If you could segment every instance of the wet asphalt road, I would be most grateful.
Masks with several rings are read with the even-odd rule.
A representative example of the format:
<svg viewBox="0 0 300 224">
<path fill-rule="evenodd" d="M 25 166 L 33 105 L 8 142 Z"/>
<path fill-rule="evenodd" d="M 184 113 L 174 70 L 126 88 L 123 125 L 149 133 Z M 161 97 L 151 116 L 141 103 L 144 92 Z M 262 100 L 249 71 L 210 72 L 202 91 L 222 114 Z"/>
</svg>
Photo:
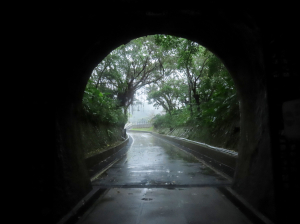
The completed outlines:
<svg viewBox="0 0 300 224">
<path fill-rule="evenodd" d="M 232 224 L 243 223 L 251 223 L 246 216 L 219 191 L 218 188 L 230 185 L 230 180 L 215 172 L 193 156 L 148 133 L 130 133 L 133 139 L 133 144 L 124 157 L 91 183 L 96 187 L 106 188 L 106 190 L 77 222 L 81 224 L 110 223 L 134 223 L 138 224 L 147 223 L 161 223 L 165 224 L 172 223 L 228 223 Z"/>
<path fill-rule="evenodd" d="M 130 133 L 134 141 L 131 147 L 124 158 L 114 165 L 102 175 L 94 181 L 93 185 L 109 186 L 107 187 L 121 186 L 125 187 L 134 186 L 158 187 L 165 186 L 173 187 L 180 186 L 212 186 L 229 185 L 230 181 L 226 179 L 209 168 L 193 156 L 174 146 L 169 144 L 163 140 L 159 139 L 148 133 Z"/>
</svg>

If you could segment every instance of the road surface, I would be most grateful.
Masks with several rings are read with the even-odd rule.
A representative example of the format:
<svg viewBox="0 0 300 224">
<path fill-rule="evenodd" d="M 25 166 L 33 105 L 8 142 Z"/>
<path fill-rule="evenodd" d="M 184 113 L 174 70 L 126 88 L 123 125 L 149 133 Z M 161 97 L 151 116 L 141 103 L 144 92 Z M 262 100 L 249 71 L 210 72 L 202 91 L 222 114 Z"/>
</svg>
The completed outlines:
<svg viewBox="0 0 300 224">
<path fill-rule="evenodd" d="M 227 223 L 234 224 L 251 223 L 245 215 L 221 193 L 220 188 L 230 186 L 231 181 L 207 166 L 193 156 L 178 148 L 148 133 L 129 133 L 133 139 L 133 143 L 125 156 L 93 181 L 92 185 L 107 189 L 79 220 L 78 224 L 110 223 L 114 224 L 119 223 L 126 224 L 159 223 L 166 224 L 170 223 L 174 224 L 197 223 Z"/>
</svg>

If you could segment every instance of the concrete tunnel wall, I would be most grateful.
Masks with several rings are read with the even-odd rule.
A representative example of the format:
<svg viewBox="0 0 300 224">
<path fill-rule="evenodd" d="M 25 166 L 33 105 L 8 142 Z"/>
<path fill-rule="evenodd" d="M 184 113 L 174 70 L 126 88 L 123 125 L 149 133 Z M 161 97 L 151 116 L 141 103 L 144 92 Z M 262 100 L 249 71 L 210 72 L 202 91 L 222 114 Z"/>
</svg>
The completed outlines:
<svg viewBox="0 0 300 224">
<path fill-rule="evenodd" d="M 253 205 L 269 217 L 273 218 L 275 214 L 270 132 L 266 72 L 266 50 L 264 44 L 265 38 L 270 38 L 262 31 L 264 24 L 248 12 L 241 10 L 237 11 L 218 8 L 209 8 L 205 11 L 186 5 L 187 10 L 165 8 L 165 10 L 151 9 L 141 3 L 138 8 L 130 7 L 129 1 L 119 8 L 112 7 L 113 11 L 99 11 L 94 7 L 90 6 L 82 7 L 75 7 L 70 10 L 62 8 L 59 14 L 59 18 L 62 24 L 59 28 L 61 52 L 58 58 L 59 70 L 55 76 L 58 81 L 57 97 L 55 102 L 56 108 L 56 150 L 55 155 L 56 173 L 58 177 L 58 184 L 62 185 L 65 192 L 60 200 L 68 207 L 77 202 L 91 189 L 88 175 L 83 160 L 79 135 L 80 131 L 76 116 L 76 109 L 80 104 L 85 86 L 94 67 L 108 54 L 118 46 L 141 36 L 163 33 L 183 37 L 197 42 L 207 48 L 219 57 L 230 72 L 236 85 L 240 101 L 241 125 L 241 137 L 236 172 L 234 179 L 233 188 Z M 67 168 L 75 178 L 67 179 L 62 175 Z M 113 15 L 113 19 L 109 18 Z"/>
</svg>

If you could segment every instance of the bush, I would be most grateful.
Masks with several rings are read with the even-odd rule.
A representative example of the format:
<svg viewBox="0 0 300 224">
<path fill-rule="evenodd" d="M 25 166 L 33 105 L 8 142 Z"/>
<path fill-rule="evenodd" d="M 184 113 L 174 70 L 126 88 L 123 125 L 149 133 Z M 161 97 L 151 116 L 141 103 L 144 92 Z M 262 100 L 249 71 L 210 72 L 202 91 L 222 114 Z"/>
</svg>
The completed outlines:
<svg viewBox="0 0 300 224">
<path fill-rule="evenodd" d="M 127 116 L 123 113 L 122 108 L 118 107 L 117 102 L 113 98 L 109 97 L 110 93 L 103 93 L 93 86 L 87 85 L 86 89 L 85 89 L 83 98 L 82 103 L 83 115 L 87 118 L 96 123 L 108 124 L 119 125 L 124 125 L 127 121 Z"/>
</svg>

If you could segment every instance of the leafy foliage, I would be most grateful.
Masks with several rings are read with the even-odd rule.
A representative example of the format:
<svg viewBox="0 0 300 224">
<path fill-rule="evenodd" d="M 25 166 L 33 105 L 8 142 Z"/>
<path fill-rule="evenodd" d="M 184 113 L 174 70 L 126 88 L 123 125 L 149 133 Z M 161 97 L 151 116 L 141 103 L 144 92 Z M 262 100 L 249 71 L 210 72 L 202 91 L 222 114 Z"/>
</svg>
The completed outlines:
<svg viewBox="0 0 300 224">
<path fill-rule="evenodd" d="M 93 72 L 90 80 L 94 83 L 95 87 L 102 91 L 109 92 L 116 96 L 117 105 L 122 108 L 126 115 L 128 107 L 135 101 L 134 95 L 138 89 L 148 84 L 156 83 L 164 77 L 168 76 L 174 68 L 174 63 L 168 56 L 164 54 L 161 47 L 157 46 L 154 42 L 154 36 L 150 36 L 148 37 L 142 37 L 131 41 L 127 44 L 119 47 L 112 52 L 97 66 Z"/>
<path fill-rule="evenodd" d="M 200 128 L 205 128 L 211 136 L 215 133 L 223 131 L 230 125 L 237 125 L 239 121 L 239 106 L 235 87 L 233 81 L 223 63 L 214 55 L 206 49 L 191 41 L 181 38 L 162 35 L 156 35 L 155 39 L 157 44 L 162 46 L 166 51 L 173 52 L 173 57 L 177 58 L 177 68 L 185 74 L 188 83 L 189 101 L 189 107 L 187 106 L 174 110 L 170 113 L 163 115 L 159 115 L 155 117 L 154 122 L 155 127 L 169 127 L 171 128 L 191 125 Z M 190 112 L 188 114 L 188 107 Z"/>
<path fill-rule="evenodd" d="M 189 111 L 187 107 L 183 107 L 185 108 L 175 110 L 171 112 L 171 114 L 168 113 L 163 115 L 159 114 L 156 115 L 152 120 L 153 124 L 155 128 L 174 128 L 184 126 L 193 126 L 192 120 L 190 116 Z"/>
<path fill-rule="evenodd" d="M 127 119 L 125 115 L 123 114 L 122 109 L 117 106 L 116 101 L 109 97 L 110 93 L 104 93 L 100 92 L 97 88 L 92 85 L 90 80 L 89 83 L 86 88 L 83 98 L 82 102 L 84 114 L 92 120 L 93 122 L 107 124 L 112 124 L 121 125 L 124 123 L 126 123 Z"/>
<path fill-rule="evenodd" d="M 148 98 L 147 98 L 149 103 L 153 103 L 153 105 L 157 107 L 160 106 L 164 108 L 170 115 L 173 110 L 175 110 L 185 105 L 182 103 L 184 103 L 187 93 L 186 85 L 182 79 L 176 79 L 172 78 L 174 79 L 168 79 L 163 81 L 156 85 L 149 86 L 147 89 L 148 94 Z"/>
<path fill-rule="evenodd" d="M 84 111 L 99 122 L 117 124 L 125 124 L 127 117 L 127 110 L 130 105 L 139 103 L 134 97 L 137 90 L 145 86 L 148 95 L 147 100 L 155 106 L 161 106 L 166 111 L 166 115 L 157 115 L 154 119 L 154 126 L 174 128 L 181 126 L 194 126 L 198 128 L 205 128 L 210 135 L 220 132 L 231 123 L 237 124 L 239 120 L 239 106 L 236 92 L 233 81 L 223 63 L 212 53 L 197 43 L 187 39 L 166 35 L 157 35 L 139 38 L 119 47 L 109 54 L 94 70 L 84 93 L 83 104 Z"/>
</svg>

